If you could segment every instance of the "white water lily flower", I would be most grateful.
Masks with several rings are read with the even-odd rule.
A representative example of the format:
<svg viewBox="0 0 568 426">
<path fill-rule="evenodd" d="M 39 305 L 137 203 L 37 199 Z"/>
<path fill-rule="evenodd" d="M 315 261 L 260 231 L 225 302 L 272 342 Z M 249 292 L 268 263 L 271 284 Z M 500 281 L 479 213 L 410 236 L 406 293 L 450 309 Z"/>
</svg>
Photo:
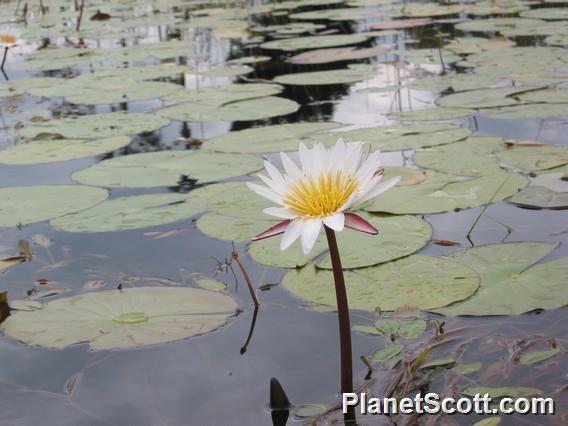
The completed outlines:
<svg viewBox="0 0 568 426">
<path fill-rule="evenodd" d="M 18 37 L 14 32 L 14 34 L 10 33 L 0 33 L 0 48 L 12 48 L 19 45 L 20 41 Z"/>
<path fill-rule="evenodd" d="M 265 167 L 268 176 L 258 175 L 266 186 L 251 183 L 247 183 L 250 189 L 280 206 L 263 209 L 265 213 L 285 220 L 252 239 L 258 240 L 284 233 L 280 249 L 285 250 L 300 236 L 303 253 L 308 254 L 313 247 L 323 224 L 336 231 L 342 231 L 345 227 L 376 235 L 379 231 L 361 217 L 348 211 L 356 208 L 362 204 L 394 186 L 399 181 L 400 176 L 381 183 L 382 173 L 379 160 L 379 152 L 374 152 L 364 158 L 361 143 L 346 143 L 340 138 L 334 147 L 327 149 L 320 143 L 316 143 L 311 150 L 302 143 L 299 146 L 301 169 L 284 153 L 280 153 L 285 173 L 281 174 L 274 165 L 266 160 Z"/>
</svg>

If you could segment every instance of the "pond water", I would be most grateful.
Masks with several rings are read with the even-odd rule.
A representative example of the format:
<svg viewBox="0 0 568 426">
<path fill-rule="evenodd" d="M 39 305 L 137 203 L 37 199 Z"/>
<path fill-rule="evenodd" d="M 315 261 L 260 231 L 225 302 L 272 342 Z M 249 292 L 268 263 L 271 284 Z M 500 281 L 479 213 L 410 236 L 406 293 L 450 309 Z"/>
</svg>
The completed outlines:
<svg viewBox="0 0 568 426">
<path fill-rule="evenodd" d="M 275 223 L 261 216 L 262 202 L 241 188 L 262 166 L 261 157 L 279 163 L 276 151 L 296 151 L 298 140 L 330 142 L 341 136 L 380 149 L 387 174 L 403 173 L 407 182 L 365 208 L 384 228 L 385 250 L 368 240 L 340 239 L 340 250 L 354 272 L 347 281 L 374 273 L 376 283 L 389 274 L 392 282 L 414 282 L 417 288 L 391 286 L 394 308 L 380 309 L 383 293 L 352 288 L 351 323 L 366 327 L 353 332 L 354 383 L 372 394 L 405 396 L 428 390 L 455 397 L 474 387 L 532 388 L 528 394 L 555 398 L 555 416 L 502 416 L 486 424 L 567 424 L 566 385 L 568 234 L 568 154 L 566 143 L 568 105 L 568 4 L 556 1 L 501 0 L 427 3 L 392 0 L 194 1 L 169 0 L 85 1 L 78 31 L 81 1 L 45 0 L 37 4 L 9 0 L 0 2 L 0 33 L 18 36 L 18 46 L 9 47 L 0 94 L 0 260 L 0 319 L 0 425 L 271 425 L 269 379 L 277 377 L 293 404 L 287 424 L 342 424 L 335 406 L 339 400 L 339 349 L 336 312 L 326 302 L 326 270 L 316 274 L 321 293 L 299 288 L 291 266 L 325 266 L 324 248 L 310 258 L 274 253 L 274 245 L 249 246 L 250 237 Z M 76 330 L 87 311 L 38 324 L 32 337 L 17 333 L 17 319 L 46 309 L 53 301 L 102 291 L 199 286 L 205 276 L 225 285 L 221 292 L 239 303 L 210 333 L 195 332 L 147 346 L 148 338 L 96 350 L 96 336 L 82 337 Z M 465 278 L 445 269 L 422 270 L 398 273 L 400 262 L 419 263 L 418 256 L 446 257 L 465 264 L 477 284 L 467 295 L 440 303 L 449 284 Z M 417 424 L 472 425 L 483 416 L 358 417 L 358 424 Z M 98 203 L 146 194 L 172 197 L 155 205 L 135 203 L 90 212 Z M 255 314 L 245 281 L 231 255 L 232 239 L 262 303 Z M 285 124 L 291 127 L 225 138 L 233 132 Z M 81 183 L 82 191 L 68 197 L 49 190 Z M 175 151 L 173 157 L 150 157 L 141 165 L 135 154 Z M 130 136 L 107 150 L 96 145 L 104 138 Z M 293 130 L 298 123 L 338 123 L 307 131 Z M 169 310 L 158 296 L 150 304 L 133 310 Z M 55 326 L 71 344 L 59 344 L 50 335 Z M 67 117 L 101 116 L 100 122 L 66 121 Z M 401 344 L 398 352 L 381 360 L 380 350 Z M 410 322 L 426 329 L 406 334 L 401 329 Z M 377 321 L 395 329 L 369 329 Z M 372 376 L 359 356 L 372 360 Z M 25 187 L 46 186 L 28 194 Z M 107 318 L 116 331 L 117 317 Z M 134 335 L 139 324 L 127 324 Z"/>
</svg>

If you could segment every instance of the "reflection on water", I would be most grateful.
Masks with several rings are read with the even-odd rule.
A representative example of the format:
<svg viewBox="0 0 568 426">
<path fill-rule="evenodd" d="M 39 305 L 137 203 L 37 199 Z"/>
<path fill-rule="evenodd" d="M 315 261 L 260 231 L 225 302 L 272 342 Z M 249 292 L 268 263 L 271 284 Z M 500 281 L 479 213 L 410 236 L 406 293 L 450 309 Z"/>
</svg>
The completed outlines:
<svg viewBox="0 0 568 426">
<path fill-rule="evenodd" d="M 216 260 L 230 257 L 230 243 L 203 237 L 192 219 L 152 229 L 104 234 L 76 234 L 57 232 L 43 224 L 0 230 L 0 249 L 16 247 L 18 241 L 42 232 L 54 239 L 53 259 L 39 249 L 32 262 L 25 262 L 2 277 L 0 290 L 7 290 L 12 299 L 22 299 L 42 278 L 75 294 L 88 282 L 98 280 L 104 290 L 122 286 L 188 284 L 189 273 L 198 272 L 229 282 L 243 310 L 235 321 L 212 334 L 144 349 L 92 353 L 82 345 L 58 351 L 31 347 L 0 337 L 0 425 L 8 425 L 205 425 L 264 425 L 279 414 L 268 409 L 270 379 L 277 376 L 295 406 L 310 403 L 336 404 L 339 386 L 336 314 L 307 311 L 301 302 L 276 285 L 261 293 L 262 307 L 253 311 L 245 284 L 236 285 L 229 271 L 220 272 Z M 176 139 L 205 139 L 232 131 L 258 126 L 305 121 L 337 121 L 356 128 L 391 123 L 390 112 L 431 107 L 435 95 L 403 87 L 407 80 L 439 73 L 440 65 L 419 66 L 408 64 L 389 53 L 370 60 L 381 64 L 372 80 L 348 85 L 286 86 L 281 95 L 302 104 L 296 113 L 264 120 L 228 123 L 174 122 L 158 131 L 137 135 L 128 147 L 97 158 L 34 166 L 0 166 L 0 185 L 9 186 L 71 182 L 70 174 L 102 160 L 136 153 L 175 149 L 191 149 Z M 566 405 L 564 354 L 542 367 L 519 366 L 514 355 L 528 344 L 540 345 L 553 339 L 559 347 L 568 347 L 564 308 L 551 312 L 527 314 L 519 317 L 458 318 L 445 320 L 445 330 L 455 330 L 455 340 L 436 349 L 441 358 L 462 350 L 465 362 L 483 361 L 484 369 L 475 376 L 458 378 L 448 374 L 433 374 L 417 385 L 442 393 L 475 381 L 494 387 L 506 384 L 536 387 L 555 396 L 558 406 Z M 487 208 L 468 240 L 466 233 L 481 212 L 481 208 L 424 217 L 433 226 L 434 238 L 452 240 L 463 246 L 510 241 L 568 241 L 568 216 L 561 211 L 528 211 L 499 202 Z M 266 81 L 283 74 L 344 68 L 347 62 L 299 66 L 285 62 L 281 51 L 266 51 L 251 43 L 217 38 L 211 30 L 192 29 L 190 20 L 186 28 L 174 30 L 166 25 L 148 28 L 143 39 L 85 41 L 89 46 L 112 47 L 167 40 L 168 35 L 194 41 L 192 56 L 172 61 L 203 71 L 235 57 L 270 54 L 272 61 L 256 64 L 248 78 Z M 0 149 L 14 143 L 16 123 L 38 116 L 53 118 L 117 111 L 148 112 L 163 106 L 160 100 L 91 107 L 77 106 L 61 100 L 30 98 L 7 100 L 2 104 Z M 480 134 L 565 143 L 565 122 L 561 120 L 506 121 L 489 119 L 481 114 L 474 118 L 456 121 Z M 360 45 L 366 47 L 391 42 L 397 47 L 438 47 L 437 31 L 454 35 L 453 24 L 440 24 L 376 38 Z M 260 266 L 243 257 L 255 285 L 278 283 L 285 271 Z M 215 86 L 243 80 L 189 76 L 171 81 L 189 88 Z M 386 341 L 354 332 L 354 358 L 371 353 Z M 376 18 L 358 21 L 322 22 L 331 30 L 346 34 L 365 30 Z M 100 64 L 32 74 L 37 76 L 70 77 L 110 65 Z M 398 371 L 375 371 L 370 387 L 381 395 Z M 554 419 L 503 418 L 503 424 L 559 424 L 567 419 L 565 410 Z M 265 25 L 288 22 L 284 16 L 256 15 L 248 18 L 252 23 Z M 472 424 L 473 418 L 429 419 L 424 424 Z M 385 154 L 386 164 L 412 165 L 399 153 Z M 453 248 L 430 244 L 420 253 L 444 255 Z M 372 322 L 377 315 L 353 311 L 354 323 Z M 365 364 L 355 363 L 356 383 L 362 383 L 367 371 Z M 183 231 L 161 239 L 154 239 L 148 232 L 166 232 L 174 229 Z M 184 191 L 192 186 L 186 182 L 179 187 L 154 189 L 146 192 Z M 112 197 L 142 193 L 138 190 L 113 189 Z M 544 260 L 568 255 L 565 243 Z M 434 330 L 414 344 L 407 352 L 415 353 Z M 360 424 L 378 424 L 385 419 L 358 418 Z M 7 67 L 11 80 L 28 75 Z M 533 45 L 534 37 L 517 38 L 518 45 Z M 6 316 L 6 303 L 0 303 L 0 319 Z M 297 11 L 318 10 L 322 7 L 304 7 Z M 346 5 L 334 4 L 323 8 L 336 9 Z M 17 110 L 7 113 L 9 105 L 17 105 Z"/>
</svg>

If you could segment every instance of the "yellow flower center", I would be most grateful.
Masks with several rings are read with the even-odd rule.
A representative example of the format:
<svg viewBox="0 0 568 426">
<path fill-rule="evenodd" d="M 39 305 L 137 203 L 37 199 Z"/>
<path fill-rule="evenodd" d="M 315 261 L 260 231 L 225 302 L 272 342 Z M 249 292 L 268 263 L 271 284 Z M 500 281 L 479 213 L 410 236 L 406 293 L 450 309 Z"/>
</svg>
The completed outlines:
<svg viewBox="0 0 568 426">
<path fill-rule="evenodd" d="M 323 217 L 331 215 L 337 212 L 348 200 L 359 187 L 359 182 L 351 176 L 346 176 L 340 171 L 323 173 L 316 179 L 311 177 L 300 181 L 296 184 L 291 186 L 289 191 L 285 195 L 283 202 L 298 215 L 306 217 Z"/>
<path fill-rule="evenodd" d="M 16 38 L 14 36 L 8 35 L 0 35 L 0 41 L 6 44 L 13 44 L 16 42 Z"/>
</svg>

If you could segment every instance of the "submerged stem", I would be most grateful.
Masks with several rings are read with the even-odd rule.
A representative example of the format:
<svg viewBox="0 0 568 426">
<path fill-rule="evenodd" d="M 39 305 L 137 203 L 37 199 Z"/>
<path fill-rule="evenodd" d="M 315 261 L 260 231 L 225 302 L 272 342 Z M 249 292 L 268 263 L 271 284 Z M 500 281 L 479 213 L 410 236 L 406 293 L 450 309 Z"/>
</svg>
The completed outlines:
<svg viewBox="0 0 568 426">
<path fill-rule="evenodd" d="M 332 229 L 324 225 L 329 248 L 333 271 L 335 286 L 338 314 L 340 342 L 341 380 L 341 393 L 349 393 L 353 392 L 353 375 L 352 356 L 351 331 L 349 311 L 347 295 L 341 261 L 337 243 L 335 233 Z"/>
<path fill-rule="evenodd" d="M 4 50 L 2 61 L 0 67 L 1 70 L 4 70 L 4 68 L 6 61 L 8 53 L 9 47 L 5 47 Z"/>
</svg>

